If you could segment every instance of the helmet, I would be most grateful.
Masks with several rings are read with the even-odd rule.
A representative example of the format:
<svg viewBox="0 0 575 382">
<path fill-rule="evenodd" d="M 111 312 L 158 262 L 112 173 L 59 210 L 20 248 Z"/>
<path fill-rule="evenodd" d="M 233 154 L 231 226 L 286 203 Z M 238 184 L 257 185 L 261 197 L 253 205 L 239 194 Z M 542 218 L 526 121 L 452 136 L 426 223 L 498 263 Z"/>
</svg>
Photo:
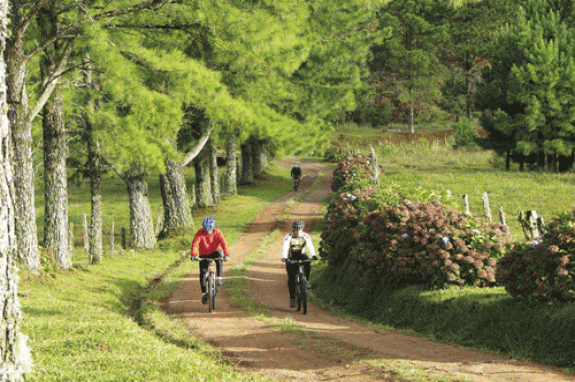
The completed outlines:
<svg viewBox="0 0 575 382">
<path fill-rule="evenodd" d="M 204 218 L 202 224 L 203 228 L 207 231 L 210 231 L 214 229 L 216 223 L 214 218 L 212 216 L 208 216 Z"/>
<path fill-rule="evenodd" d="M 305 225 L 303 221 L 302 220 L 298 220 L 294 222 L 293 223 L 292 225 L 293 229 L 299 229 L 297 230 L 303 229 Z"/>
</svg>

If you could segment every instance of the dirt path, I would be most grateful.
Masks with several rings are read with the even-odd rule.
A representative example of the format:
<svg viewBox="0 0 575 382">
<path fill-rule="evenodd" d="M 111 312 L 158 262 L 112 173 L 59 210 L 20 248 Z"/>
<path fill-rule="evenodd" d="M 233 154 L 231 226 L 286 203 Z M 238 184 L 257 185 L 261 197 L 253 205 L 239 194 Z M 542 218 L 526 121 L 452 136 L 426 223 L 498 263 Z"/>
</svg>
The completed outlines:
<svg viewBox="0 0 575 382">
<path fill-rule="evenodd" d="M 231 249 L 233 258 L 226 264 L 227 269 L 259 246 L 262 240 L 275 229 L 281 229 L 281 235 L 271 243 L 264 256 L 248 270 L 248 289 L 251 298 L 265 307 L 284 324 L 294 324 L 306 329 L 302 331 L 282 331 L 279 325 L 252 317 L 229 304 L 224 293 L 218 295 L 217 311 L 210 315 L 200 301 L 197 268 L 181 282 L 172 293 L 164 307 L 169 312 L 183 321 L 191 331 L 220 347 L 227 359 L 238 367 L 287 381 L 385 381 L 389 382 L 402 380 L 388 373 L 390 362 L 403 361 L 401 365 L 413 365 L 436 377 L 447 375 L 477 382 L 552 382 L 575 381 L 575 377 L 539 364 L 519 362 L 509 357 L 490 354 L 444 344 L 413 335 L 405 335 L 365 326 L 337 317 L 310 304 L 308 314 L 304 315 L 288 308 L 287 280 L 284 265 L 279 261 L 283 236 L 290 231 L 291 221 L 298 218 L 304 220 L 308 229 L 323 216 L 322 202 L 329 195 L 331 171 L 327 166 L 305 162 L 302 167 L 308 176 L 302 180 L 300 193 L 310 188 L 319 175 L 320 180 L 304 200 L 289 207 L 291 216 L 284 220 L 279 220 L 288 207 L 288 203 L 296 194 L 291 192 L 264 208 L 254 220 L 246 232 Z M 288 159 L 281 163 L 289 170 L 293 162 Z M 363 362 L 372 359 L 381 366 Z"/>
</svg>

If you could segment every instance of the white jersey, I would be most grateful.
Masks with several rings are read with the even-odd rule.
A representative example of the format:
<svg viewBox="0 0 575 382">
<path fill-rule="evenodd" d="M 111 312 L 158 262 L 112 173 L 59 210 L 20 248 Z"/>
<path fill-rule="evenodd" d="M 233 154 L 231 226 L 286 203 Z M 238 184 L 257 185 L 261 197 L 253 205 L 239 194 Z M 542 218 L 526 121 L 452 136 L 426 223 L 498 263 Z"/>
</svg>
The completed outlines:
<svg viewBox="0 0 575 382">
<path fill-rule="evenodd" d="M 290 254 L 290 250 L 301 250 L 301 254 L 306 254 L 312 257 L 316 256 L 315 248 L 314 248 L 311 236 L 306 233 L 302 233 L 298 238 L 293 237 L 293 233 L 290 233 L 285 236 L 283 243 L 282 250 L 282 259 L 288 259 Z"/>
</svg>

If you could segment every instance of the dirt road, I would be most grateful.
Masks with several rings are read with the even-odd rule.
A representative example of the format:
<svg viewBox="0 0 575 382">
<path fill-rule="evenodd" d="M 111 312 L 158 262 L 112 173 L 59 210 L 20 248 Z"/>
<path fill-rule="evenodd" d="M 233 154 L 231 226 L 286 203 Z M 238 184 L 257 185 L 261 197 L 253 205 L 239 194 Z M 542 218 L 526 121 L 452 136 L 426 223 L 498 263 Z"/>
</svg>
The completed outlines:
<svg viewBox="0 0 575 382">
<path fill-rule="evenodd" d="M 291 222 L 296 219 L 304 220 L 308 231 L 324 214 L 321 204 L 330 193 L 331 170 L 323 164 L 303 163 L 304 170 L 307 175 L 301 182 L 300 194 L 314 186 L 304 199 L 294 204 L 287 203 L 297 195 L 292 191 L 264 208 L 254 220 L 246 232 L 230 250 L 234 257 L 225 265 L 228 269 L 260 245 L 263 239 L 277 228 L 282 232 L 270 245 L 260 260 L 247 270 L 247 282 L 250 298 L 267 308 L 278 323 L 252 317 L 236 307 L 230 306 L 225 295 L 225 271 L 223 293 L 219 293 L 217 311 L 210 314 L 200 301 L 197 268 L 175 288 L 164 307 L 170 313 L 185 323 L 190 331 L 217 345 L 228 360 L 239 368 L 254 371 L 286 381 L 381 381 L 404 381 L 390 372 L 399 361 L 403 370 L 422 370 L 435 377 L 445 376 L 479 382 L 553 382 L 574 381 L 575 377 L 552 368 L 537 364 L 520 362 L 509 357 L 485 353 L 432 341 L 416 335 L 406 335 L 361 325 L 338 317 L 311 305 L 306 316 L 288 307 L 287 279 L 284 266 L 280 259 L 282 238 L 291 230 Z M 287 325 L 295 325 L 305 330 L 281 330 Z M 288 159 L 281 162 L 288 172 L 293 162 Z M 288 210 L 290 217 L 282 220 L 281 216 Z"/>
</svg>

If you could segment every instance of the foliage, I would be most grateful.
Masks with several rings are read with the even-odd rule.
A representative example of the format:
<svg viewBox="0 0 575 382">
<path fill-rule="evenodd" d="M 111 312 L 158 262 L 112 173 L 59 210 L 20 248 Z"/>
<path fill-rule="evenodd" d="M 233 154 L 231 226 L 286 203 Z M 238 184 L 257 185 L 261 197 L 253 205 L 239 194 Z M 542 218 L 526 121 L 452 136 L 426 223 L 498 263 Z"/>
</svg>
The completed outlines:
<svg viewBox="0 0 575 382">
<path fill-rule="evenodd" d="M 474 122 L 466 118 L 462 118 L 453 125 L 454 135 L 454 148 L 474 148 L 478 147 L 476 140 L 480 137 L 476 129 Z"/>
<path fill-rule="evenodd" d="M 335 267 L 320 263 L 311 275 L 316 301 L 333 312 L 344 314 L 348 319 L 367 320 L 373 325 L 417 332 L 435 339 L 465 346 L 473 346 L 499 353 L 509 354 L 518 359 L 536 361 L 563 367 L 571 367 L 575 361 L 575 350 L 570 339 L 575 337 L 575 304 L 541 303 L 512 298 L 502 287 L 487 288 L 454 286 L 446 289 L 429 290 L 423 286 L 413 286 L 392 290 L 373 289 L 371 277 L 367 274 L 359 271 L 359 267 L 350 260 L 345 264 Z"/>
<path fill-rule="evenodd" d="M 344 146 L 336 145 L 332 145 L 330 146 L 324 150 L 324 159 L 329 162 L 337 163 L 347 156 L 350 155 L 349 149 L 342 147 Z"/>
<path fill-rule="evenodd" d="M 565 302 L 575 301 L 575 212 L 568 214 L 562 214 L 549 225 L 542 240 L 517 246 L 514 250 L 510 251 L 501 259 L 497 272 L 498 281 L 503 285 L 508 293 L 515 297 L 522 297 L 545 301 L 554 300 Z"/>
<path fill-rule="evenodd" d="M 546 159 L 545 155 L 570 155 L 574 145 L 573 140 L 575 116 L 574 112 L 575 98 L 572 90 L 575 86 L 575 62 L 573 58 L 575 35 L 570 25 L 571 15 L 562 8 L 568 4 L 558 4 L 548 1 L 529 1 L 523 2 L 510 24 L 499 33 L 494 40 L 490 54 L 491 66 L 485 69 L 478 96 L 479 106 L 492 111 L 501 110 L 510 116 L 508 121 L 501 117 L 488 119 L 485 127 L 493 130 L 497 138 L 511 142 L 513 149 L 523 155 L 536 154 L 539 167 L 544 167 Z M 571 2 L 567 7 L 573 9 Z"/>
<path fill-rule="evenodd" d="M 437 55 L 437 45 L 445 32 L 444 28 L 439 21 L 438 14 L 443 14 L 450 7 L 447 1 L 421 0 L 407 2 L 391 0 L 380 9 L 380 27 L 384 30 L 385 36 L 382 41 L 372 47 L 373 58 L 370 62 L 370 67 L 372 74 L 389 79 L 393 99 L 407 106 L 411 112 L 409 116 L 410 128 L 413 129 L 413 122 L 412 118 L 414 109 L 423 110 L 430 107 L 441 98 L 441 94 L 436 84 L 441 83 L 444 69 Z"/>
<path fill-rule="evenodd" d="M 370 182 L 369 156 L 352 155 L 342 159 L 334 172 L 333 192 L 326 215 L 326 224 L 322 233 L 321 255 L 333 265 L 341 265 L 348 257 L 354 260 L 362 272 L 368 272 L 373 278 L 375 285 L 399 286 L 417 284 L 426 284 L 431 287 L 443 287 L 448 284 L 495 286 L 495 268 L 497 261 L 512 244 L 507 228 L 496 224 L 482 223 L 448 208 L 437 199 L 441 196 L 419 189 L 398 191 L 399 187 L 375 189 Z M 446 195 L 442 198 L 450 203 L 450 197 Z"/>
<path fill-rule="evenodd" d="M 491 286 L 495 285 L 495 269 L 498 259 L 512 243 L 504 227 L 497 225 L 481 224 L 453 210 L 448 210 L 439 200 L 433 200 L 429 203 L 403 200 L 398 205 L 389 205 L 382 211 L 369 214 L 358 226 L 358 243 L 349 254 L 361 267 L 365 271 L 384 285 L 396 287 L 407 285 L 424 284 L 434 288 L 441 288 L 449 284 L 466 285 Z"/>
</svg>

